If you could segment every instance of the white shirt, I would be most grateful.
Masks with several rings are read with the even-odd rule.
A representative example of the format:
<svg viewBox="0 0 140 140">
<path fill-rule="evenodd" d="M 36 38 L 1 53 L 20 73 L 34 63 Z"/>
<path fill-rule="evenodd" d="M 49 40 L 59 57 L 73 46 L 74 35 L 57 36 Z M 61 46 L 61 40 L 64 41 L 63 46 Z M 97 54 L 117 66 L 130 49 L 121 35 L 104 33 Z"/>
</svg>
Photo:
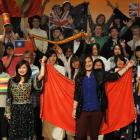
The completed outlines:
<svg viewBox="0 0 140 140">
<path fill-rule="evenodd" d="M 133 51 L 137 48 L 136 47 L 140 45 L 140 40 L 136 41 L 132 40 L 126 43 L 131 47 L 132 52 Z"/>
<path fill-rule="evenodd" d="M 65 76 L 66 72 L 64 67 L 57 64 L 55 64 L 54 67 L 58 72 Z"/>
<path fill-rule="evenodd" d="M 47 51 L 48 47 L 48 42 L 41 40 L 38 39 L 34 39 L 35 41 L 36 48 L 43 53 L 45 53 Z M 46 38 L 47 39 L 48 39 L 46 31 L 43 30 L 39 28 L 32 28 L 34 29 L 29 29 L 29 34 L 31 34 Z"/>
<path fill-rule="evenodd" d="M 80 43 L 80 41 L 78 41 L 74 40 L 74 48 L 73 53 L 75 54 L 79 47 Z"/>
</svg>

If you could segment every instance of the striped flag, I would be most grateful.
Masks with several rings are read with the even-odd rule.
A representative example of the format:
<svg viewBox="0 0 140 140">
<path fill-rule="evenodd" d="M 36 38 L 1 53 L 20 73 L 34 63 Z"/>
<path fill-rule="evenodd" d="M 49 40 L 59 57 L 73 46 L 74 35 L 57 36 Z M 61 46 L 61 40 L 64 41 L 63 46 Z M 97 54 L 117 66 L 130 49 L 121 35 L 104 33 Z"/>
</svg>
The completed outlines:
<svg viewBox="0 0 140 140">
<path fill-rule="evenodd" d="M 3 72 L 0 76 L 0 94 L 6 94 L 8 89 L 8 84 L 9 78 L 10 78 L 8 74 L 4 73 Z"/>
</svg>

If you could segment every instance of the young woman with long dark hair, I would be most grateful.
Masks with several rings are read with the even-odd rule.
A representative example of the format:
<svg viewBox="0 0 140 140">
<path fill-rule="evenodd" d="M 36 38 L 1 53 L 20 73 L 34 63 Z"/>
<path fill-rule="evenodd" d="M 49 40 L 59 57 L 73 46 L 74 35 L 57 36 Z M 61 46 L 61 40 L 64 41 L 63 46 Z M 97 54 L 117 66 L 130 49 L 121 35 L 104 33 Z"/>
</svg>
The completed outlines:
<svg viewBox="0 0 140 140">
<path fill-rule="evenodd" d="M 116 44 L 113 49 L 113 56 L 108 59 L 108 61 L 110 65 L 110 69 L 115 68 L 116 67 L 115 58 L 117 55 L 121 55 L 124 56 L 123 49 L 120 44 Z M 127 61 L 129 60 L 125 57 L 123 58 Z"/>
<path fill-rule="evenodd" d="M 118 72 L 114 73 L 110 73 L 105 71 L 103 62 L 99 59 L 96 59 L 93 63 L 93 60 L 91 56 L 86 56 L 82 62 L 83 62 L 75 81 L 75 95 L 74 97 L 73 116 L 76 120 L 76 139 L 79 140 L 86 140 L 88 134 L 90 136 L 91 140 L 98 140 L 98 137 L 101 123 L 104 117 L 105 120 L 105 113 L 108 105 L 107 98 L 105 92 L 105 82 L 107 81 L 111 81 L 116 80 L 126 72 L 133 64 L 133 62 L 129 62 L 123 69 Z"/>
<path fill-rule="evenodd" d="M 16 69 L 16 76 L 10 79 L 9 82 L 8 89 L 7 104 L 6 111 L 5 115 L 9 121 L 9 139 L 12 140 L 32 140 L 32 138 L 34 135 L 34 121 L 33 110 L 33 106 L 31 102 L 31 97 L 32 89 L 41 90 L 42 86 L 42 80 L 44 76 L 45 72 L 45 64 L 43 58 L 41 61 L 41 67 L 40 72 L 33 80 L 31 77 L 31 69 L 29 64 L 27 61 L 23 60 L 17 64 Z"/>
</svg>

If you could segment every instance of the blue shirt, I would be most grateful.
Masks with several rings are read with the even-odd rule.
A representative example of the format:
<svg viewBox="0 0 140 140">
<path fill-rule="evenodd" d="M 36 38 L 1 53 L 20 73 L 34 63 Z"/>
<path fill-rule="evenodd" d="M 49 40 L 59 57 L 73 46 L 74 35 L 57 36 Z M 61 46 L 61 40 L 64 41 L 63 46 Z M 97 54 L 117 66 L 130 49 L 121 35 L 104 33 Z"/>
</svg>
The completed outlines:
<svg viewBox="0 0 140 140">
<path fill-rule="evenodd" d="M 83 86 L 82 84 L 83 92 L 83 111 L 94 111 L 99 109 L 98 102 L 96 87 L 96 81 L 94 76 L 92 72 L 91 74 L 88 78 L 86 75 L 83 79 Z"/>
</svg>

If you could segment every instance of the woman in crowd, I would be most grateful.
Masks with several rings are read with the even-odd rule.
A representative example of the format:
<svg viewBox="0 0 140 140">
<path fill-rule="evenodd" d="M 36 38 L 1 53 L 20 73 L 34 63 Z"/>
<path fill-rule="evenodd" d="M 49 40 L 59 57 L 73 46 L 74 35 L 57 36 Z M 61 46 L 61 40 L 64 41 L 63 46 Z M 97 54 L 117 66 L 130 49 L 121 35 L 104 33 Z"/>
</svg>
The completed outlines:
<svg viewBox="0 0 140 140">
<path fill-rule="evenodd" d="M 4 115 L 6 104 L 7 89 L 8 85 L 8 81 L 10 77 L 5 71 L 5 69 L 1 60 L 0 61 L 0 139 L 3 140 L 7 140 L 7 135 L 8 137 L 7 133 L 8 133 L 7 129 L 8 127 L 8 123 Z"/>
<path fill-rule="evenodd" d="M 90 50 L 93 60 L 93 61 L 97 59 L 101 59 L 103 62 L 105 66 L 105 70 L 108 71 L 110 69 L 109 64 L 109 63 L 106 58 L 105 58 L 101 56 L 100 55 L 100 45 L 96 43 L 95 42 L 92 46 L 91 50 L 92 48 L 91 52 Z"/>
<path fill-rule="evenodd" d="M 110 69 L 115 68 L 116 64 L 115 62 L 115 58 L 117 55 L 121 55 L 120 54 L 124 56 L 123 53 L 124 55 L 122 47 L 120 46 L 122 45 L 116 44 L 113 49 L 114 56 L 110 57 L 108 60 L 108 61 L 110 65 Z M 128 60 L 125 56 L 125 60 L 127 61 Z"/>
<path fill-rule="evenodd" d="M 95 59 L 94 63 L 91 56 L 86 56 L 80 69 L 75 81 L 76 81 L 74 101 L 73 112 L 73 117 L 76 118 L 76 130 L 77 140 L 85 140 L 87 136 L 87 133 L 89 133 L 91 139 L 98 140 L 98 137 L 101 123 L 104 117 L 105 120 L 105 112 L 107 108 L 108 104 L 107 103 L 107 98 L 105 92 L 105 84 L 103 84 L 107 81 L 111 81 L 116 80 L 126 72 L 133 64 L 132 62 L 129 62 L 123 69 L 118 72 L 114 73 L 105 72 L 104 67 L 103 61 L 99 59 Z"/>
<path fill-rule="evenodd" d="M 27 139 L 28 140 L 32 140 L 32 138 L 34 135 L 34 121 L 33 110 L 33 106 L 31 102 L 31 92 L 33 89 L 40 90 L 41 90 L 42 86 L 42 80 L 44 76 L 45 72 L 45 64 L 43 58 L 41 61 L 40 59 L 41 66 L 40 73 L 33 79 L 31 79 L 31 70 L 30 66 L 28 62 L 24 60 L 19 62 L 16 67 L 16 76 L 10 79 L 9 81 L 8 88 L 7 105 L 5 115 L 9 121 L 9 139 L 12 140 L 23 140 Z"/>
<path fill-rule="evenodd" d="M 5 68 L 6 68 L 7 73 L 12 77 L 13 76 L 15 76 L 15 69 L 17 64 L 21 59 L 21 57 L 16 55 L 15 56 L 14 45 L 11 43 L 7 43 L 5 46 L 5 56 L 3 57 L 2 58 L 3 63 Z"/>
<path fill-rule="evenodd" d="M 71 70 L 71 79 L 74 80 L 79 70 L 81 65 L 81 61 L 77 56 L 73 56 L 70 62 Z"/>
</svg>

